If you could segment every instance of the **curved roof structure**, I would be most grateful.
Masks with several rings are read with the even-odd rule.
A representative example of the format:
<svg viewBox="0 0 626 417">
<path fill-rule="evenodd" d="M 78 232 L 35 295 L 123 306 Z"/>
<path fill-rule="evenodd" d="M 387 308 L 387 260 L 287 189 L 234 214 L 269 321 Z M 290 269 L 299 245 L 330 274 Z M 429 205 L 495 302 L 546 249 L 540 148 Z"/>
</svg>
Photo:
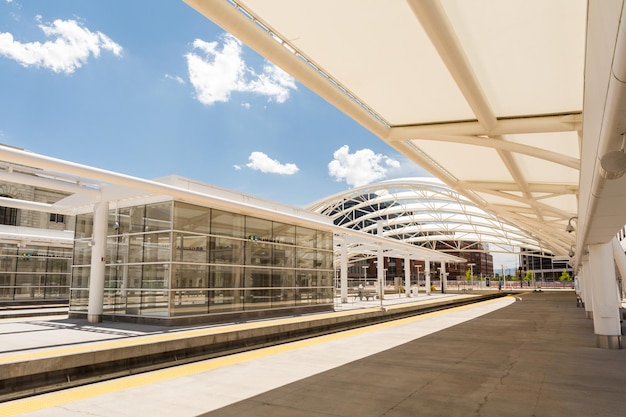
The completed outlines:
<svg viewBox="0 0 626 417">
<path fill-rule="evenodd" d="M 626 190 L 626 178 L 608 179 L 600 164 L 605 153 L 623 148 L 621 133 L 626 132 L 626 120 L 621 116 L 626 109 L 626 34 L 622 0 L 399 0 L 387 1 L 365 0 L 184 0 L 193 7 L 284 70 L 390 145 L 483 209 L 531 234 L 556 255 L 566 255 L 575 243 L 578 262 L 587 245 L 609 242 L 626 221 Z M 576 233 L 566 233 L 566 226 L 577 216 Z"/>
<path fill-rule="evenodd" d="M 488 244 L 492 252 L 509 252 L 516 248 L 525 248 L 538 251 L 544 250 L 537 241 L 519 228 L 503 222 L 494 215 L 485 211 L 468 199 L 435 178 L 407 178 L 385 181 L 355 188 L 328 197 L 311 204 L 308 209 L 331 217 L 336 225 L 371 233 L 377 233 L 377 222 L 383 222 L 383 236 L 399 239 L 405 242 L 434 249 L 448 246 L 448 251 L 459 252 L 483 251 L 482 247 L 476 247 L 475 242 Z"/>
</svg>

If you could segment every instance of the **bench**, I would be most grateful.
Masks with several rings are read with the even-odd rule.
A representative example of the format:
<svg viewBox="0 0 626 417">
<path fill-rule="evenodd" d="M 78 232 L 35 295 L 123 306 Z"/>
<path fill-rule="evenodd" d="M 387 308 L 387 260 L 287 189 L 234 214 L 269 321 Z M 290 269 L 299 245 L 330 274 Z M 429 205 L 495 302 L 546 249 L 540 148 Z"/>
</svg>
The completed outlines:
<svg viewBox="0 0 626 417">
<path fill-rule="evenodd" d="M 356 294 L 355 295 L 355 301 L 357 297 L 361 300 L 364 298 L 367 300 L 365 301 L 374 300 L 376 296 L 375 292 L 361 290 Z"/>
</svg>

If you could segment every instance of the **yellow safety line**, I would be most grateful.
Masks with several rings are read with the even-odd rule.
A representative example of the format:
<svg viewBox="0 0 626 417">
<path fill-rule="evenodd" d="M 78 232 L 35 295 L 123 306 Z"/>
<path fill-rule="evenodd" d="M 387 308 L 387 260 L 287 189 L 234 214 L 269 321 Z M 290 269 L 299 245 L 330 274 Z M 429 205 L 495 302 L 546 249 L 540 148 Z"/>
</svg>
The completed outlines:
<svg viewBox="0 0 626 417">
<path fill-rule="evenodd" d="M 0 404 L 0 417 L 7 417 L 54 407 L 102 395 L 202 372 L 269 356 L 306 347 L 341 339 L 372 331 L 388 328 L 474 307 L 478 305 L 492 303 L 500 299 L 494 299 L 485 301 L 392 321 L 299 341 L 269 347 L 203 361 L 111 380 L 22 399 Z"/>
</svg>

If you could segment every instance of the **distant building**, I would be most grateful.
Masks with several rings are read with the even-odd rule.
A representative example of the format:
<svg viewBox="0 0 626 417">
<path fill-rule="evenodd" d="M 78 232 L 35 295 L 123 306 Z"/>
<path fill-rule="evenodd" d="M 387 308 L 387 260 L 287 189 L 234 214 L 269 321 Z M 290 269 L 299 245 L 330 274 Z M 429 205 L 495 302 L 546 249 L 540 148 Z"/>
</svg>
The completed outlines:
<svg viewBox="0 0 626 417">
<path fill-rule="evenodd" d="M 524 278 L 529 270 L 532 274 L 535 281 L 558 281 L 563 272 L 567 272 L 573 279 L 574 273 L 572 268 L 569 263 L 570 259 L 567 257 L 556 257 L 550 254 L 546 254 L 539 252 L 522 249 L 520 256 L 520 266 L 516 274 Z"/>
</svg>

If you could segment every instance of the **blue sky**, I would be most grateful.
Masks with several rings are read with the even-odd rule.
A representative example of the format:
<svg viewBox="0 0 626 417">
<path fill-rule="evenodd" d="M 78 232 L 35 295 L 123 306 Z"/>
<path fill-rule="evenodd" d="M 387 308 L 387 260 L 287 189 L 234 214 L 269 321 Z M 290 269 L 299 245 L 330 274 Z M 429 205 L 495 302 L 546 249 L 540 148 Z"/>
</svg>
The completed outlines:
<svg viewBox="0 0 626 417">
<path fill-rule="evenodd" d="M 285 73 L 261 57 L 180 0 L 57 0 L 53 1 L 0 0 L 0 142 L 57 158 L 148 179 L 174 174 L 295 206 L 302 206 L 324 197 L 352 187 L 386 179 L 428 174 Z"/>
</svg>

